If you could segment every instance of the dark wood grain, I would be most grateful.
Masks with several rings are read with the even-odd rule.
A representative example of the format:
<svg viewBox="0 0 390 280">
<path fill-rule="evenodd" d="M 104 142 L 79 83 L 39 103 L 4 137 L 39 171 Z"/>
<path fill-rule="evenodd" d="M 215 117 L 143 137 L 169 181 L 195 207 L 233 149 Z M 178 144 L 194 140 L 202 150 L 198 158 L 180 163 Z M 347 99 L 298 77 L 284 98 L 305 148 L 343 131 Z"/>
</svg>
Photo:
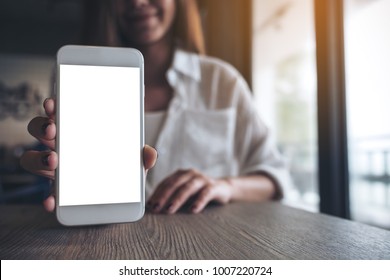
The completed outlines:
<svg viewBox="0 0 390 280">
<path fill-rule="evenodd" d="M 385 230 L 325 215 L 311 213 L 274 203 L 236 203 L 225 206 L 210 207 L 200 214 L 194 215 L 183 213 L 172 215 L 159 215 L 147 214 L 139 223 L 67 228 L 58 224 L 53 214 L 46 213 L 40 206 L 27 205 L 23 206 L 18 205 L 0 206 L 0 259 L 390 259 L 390 231 Z"/>
</svg>

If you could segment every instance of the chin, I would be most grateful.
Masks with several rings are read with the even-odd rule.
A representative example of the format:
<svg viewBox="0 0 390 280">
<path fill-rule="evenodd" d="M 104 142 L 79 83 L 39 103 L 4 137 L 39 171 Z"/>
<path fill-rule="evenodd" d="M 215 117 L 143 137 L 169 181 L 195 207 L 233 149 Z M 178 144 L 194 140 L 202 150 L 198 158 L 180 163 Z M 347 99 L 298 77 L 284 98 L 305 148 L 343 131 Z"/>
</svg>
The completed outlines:
<svg viewBox="0 0 390 280">
<path fill-rule="evenodd" d="M 132 40 L 133 44 L 137 46 L 145 46 L 152 45 L 158 42 L 162 39 L 162 36 L 157 36 L 153 34 L 154 35 L 147 35 L 140 37 L 135 40 Z"/>
</svg>

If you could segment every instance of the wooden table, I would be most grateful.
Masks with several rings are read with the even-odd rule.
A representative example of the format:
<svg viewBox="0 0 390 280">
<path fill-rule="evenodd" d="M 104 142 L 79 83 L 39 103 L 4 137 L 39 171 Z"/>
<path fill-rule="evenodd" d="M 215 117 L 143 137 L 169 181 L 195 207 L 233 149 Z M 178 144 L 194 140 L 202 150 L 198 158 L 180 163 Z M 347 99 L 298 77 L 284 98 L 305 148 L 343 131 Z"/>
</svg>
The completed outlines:
<svg viewBox="0 0 390 280">
<path fill-rule="evenodd" d="M 183 213 L 172 215 L 163 215 L 147 214 L 139 223 L 67 228 L 58 224 L 53 214 L 46 213 L 40 205 L 0 205 L 0 259 L 390 259 L 390 231 L 385 230 L 325 215 L 312 213 L 292 208 L 273 202 L 267 203 L 235 203 L 225 206 L 208 207 L 203 213 L 195 215 Z"/>
</svg>

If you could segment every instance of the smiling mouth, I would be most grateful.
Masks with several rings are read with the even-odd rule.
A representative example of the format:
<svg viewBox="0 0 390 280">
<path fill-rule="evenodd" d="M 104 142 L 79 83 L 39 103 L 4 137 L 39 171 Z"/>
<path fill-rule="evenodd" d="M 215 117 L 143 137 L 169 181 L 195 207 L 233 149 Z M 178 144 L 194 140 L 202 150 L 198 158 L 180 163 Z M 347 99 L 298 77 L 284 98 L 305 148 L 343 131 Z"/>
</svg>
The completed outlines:
<svg viewBox="0 0 390 280">
<path fill-rule="evenodd" d="M 157 11 L 154 9 L 144 9 L 140 10 L 137 10 L 130 13 L 126 15 L 126 20 L 130 22 L 141 22 L 146 21 L 151 18 L 156 17 L 159 15 L 158 11 Z"/>
<path fill-rule="evenodd" d="M 132 22 L 136 22 L 147 21 L 147 20 L 156 16 L 158 15 L 156 14 L 147 14 L 143 15 L 138 15 L 134 16 L 126 17 L 126 20 Z"/>
</svg>

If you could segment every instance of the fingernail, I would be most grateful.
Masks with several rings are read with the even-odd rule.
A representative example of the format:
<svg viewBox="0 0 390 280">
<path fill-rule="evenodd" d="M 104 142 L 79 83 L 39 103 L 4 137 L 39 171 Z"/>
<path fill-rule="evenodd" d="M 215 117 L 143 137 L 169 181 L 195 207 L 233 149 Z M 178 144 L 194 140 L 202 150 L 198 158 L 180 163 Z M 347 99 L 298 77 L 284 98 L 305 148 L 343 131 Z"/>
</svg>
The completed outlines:
<svg viewBox="0 0 390 280">
<path fill-rule="evenodd" d="M 47 127 L 52 123 L 49 122 L 42 125 L 42 131 L 43 135 L 46 135 L 46 131 Z"/>
<path fill-rule="evenodd" d="M 190 209 L 191 212 L 194 213 L 195 213 L 198 207 L 195 205 L 193 205 Z"/>
<path fill-rule="evenodd" d="M 46 98 L 43 103 L 44 108 L 46 103 L 50 98 Z"/>
<path fill-rule="evenodd" d="M 167 206 L 166 210 L 169 212 L 172 212 L 173 208 L 173 203 L 171 203 Z"/>
<path fill-rule="evenodd" d="M 46 166 L 49 166 L 49 156 L 51 155 L 47 155 L 43 157 L 42 158 L 42 164 Z"/>
</svg>

